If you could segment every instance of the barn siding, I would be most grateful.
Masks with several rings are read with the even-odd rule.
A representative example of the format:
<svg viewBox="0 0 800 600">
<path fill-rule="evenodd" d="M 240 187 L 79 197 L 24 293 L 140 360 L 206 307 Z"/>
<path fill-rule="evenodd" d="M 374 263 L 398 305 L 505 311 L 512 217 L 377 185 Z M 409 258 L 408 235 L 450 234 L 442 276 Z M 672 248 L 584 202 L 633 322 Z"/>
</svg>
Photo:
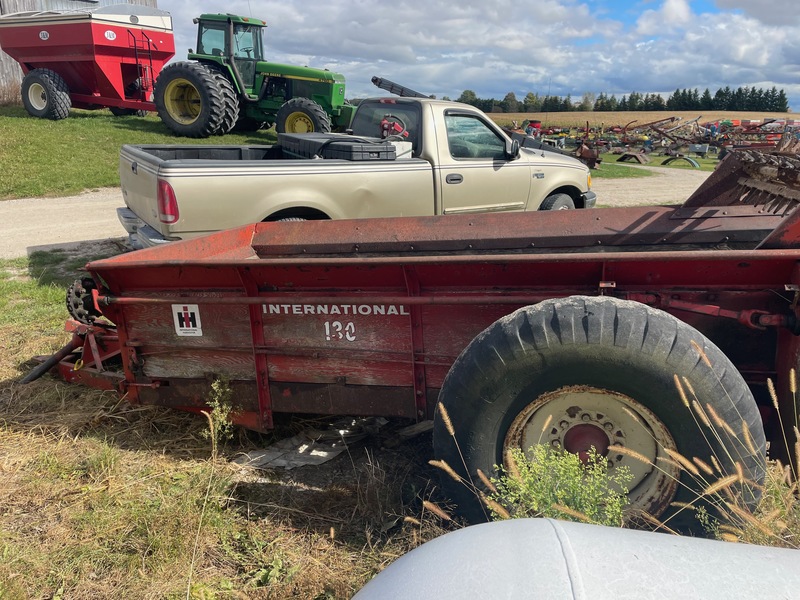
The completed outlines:
<svg viewBox="0 0 800 600">
<path fill-rule="evenodd" d="M 158 9 L 157 0 L 84 0 L 0 0 L 0 14 L 6 14 L 26 11 L 69 10 L 101 7 L 118 4 L 132 4 L 148 6 Z M 17 62 L 4 52 L 0 52 L 0 102 L 14 98 L 20 103 L 18 91 L 22 78 L 22 71 Z"/>
</svg>

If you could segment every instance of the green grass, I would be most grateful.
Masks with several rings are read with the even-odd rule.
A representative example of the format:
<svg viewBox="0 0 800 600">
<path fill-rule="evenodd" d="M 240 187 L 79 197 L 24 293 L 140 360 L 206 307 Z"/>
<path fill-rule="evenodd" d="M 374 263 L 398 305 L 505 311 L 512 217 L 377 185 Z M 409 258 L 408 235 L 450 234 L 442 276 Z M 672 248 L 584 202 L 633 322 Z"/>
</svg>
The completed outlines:
<svg viewBox="0 0 800 600">
<path fill-rule="evenodd" d="M 66 343 L 64 292 L 86 261 L 100 256 L 76 257 L 66 252 L 39 252 L 28 258 L 0 261 L 0 505 L 0 599 L 57 598 L 253 598 L 349 599 L 374 573 L 410 549 L 443 532 L 436 522 L 405 523 L 402 516 L 415 513 L 416 496 L 428 494 L 430 438 L 423 438 L 376 459 L 377 446 L 367 454 L 360 446 L 326 466 L 282 472 L 243 471 L 230 462 L 234 457 L 319 423 L 280 418 L 275 434 L 266 436 L 237 431 L 235 439 L 225 443 L 224 423 L 216 422 L 212 433 L 205 418 L 161 407 L 131 406 L 116 394 L 65 383 L 49 376 L 22 386 L 18 380 L 36 365 L 31 357 L 50 354 Z M 222 418 L 226 391 L 220 386 L 216 419 Z"/>
<path fill-rule="evenodd" d="M 178 137 L 169 132 L 153 112 L 146 117 L 116 117 L 106 110 L 88 111 L 72 110 L 68 118 L 60 121 L 32 118 L 22 107 L 0 107 L 0 180 L 0 200 L 4 199 L 40 196 L 65 196 L 100 187 L 119 186 L 118 172 L 119 150 L 123 144 L 268 144 L 276 142 L 274 130 L 243 134 L 232 134 L 197 140 Z"/>
<path fill-rule="evenodd" d="M 119 185 L 118 166 L 120 147 L 125 144 L 273 144 L 276 140 L 274 129 L 246 134 L 231 134 L 202 139 L 181 138 L 169 132 L 153 112 L 146 117 L 116 117 L 106 110 L 89 111 L 72 110 L 68 118 L 59 122 L 30 117 L 22 107 L 0 107 L 0 165 L 0 200 L 44 196 L 52 197 L 74 195 L 86 190 Z M 617 156 L 606 154 L 601 168 L 593 172 L 593 177 L 610 178 L 646 177 L 651 173 L 641 169 L 633 169 L 615 163 Z M 699 161 L 703 170 L 712 170 L 717 161 L 715 157 Z M 685 161 L 678 161 L 667 168 L 692 169 Z M 660 166 L 662 157 L 655 157 L 649 166 Z"/>
</svg>

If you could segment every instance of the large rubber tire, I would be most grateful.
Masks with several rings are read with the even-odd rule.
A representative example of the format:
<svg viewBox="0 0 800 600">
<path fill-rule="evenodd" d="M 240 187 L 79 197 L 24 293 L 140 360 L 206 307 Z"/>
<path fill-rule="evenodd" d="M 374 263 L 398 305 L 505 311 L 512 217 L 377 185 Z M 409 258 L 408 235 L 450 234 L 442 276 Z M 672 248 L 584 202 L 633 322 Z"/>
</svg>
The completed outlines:
<svg viewBox="0 0 800 600">
<path fill-rule="evenodd" d="M 540 206 L 538 210 L 562 210 L 575 209 L 575 205 L 573 200 L 567 193 L 557 193 L 546 197 Z"/>
<path fill-rule="evenodd" d="M 202 138 L 214 135 L 224 124 L 229 113 L 226 100 L 226 96 L 213 72 L 201 63 L 193 62 L 179 62 L 166 66 L 157 78 L 154 90 L 154 99 L 160 119 L 171 131 L 180 136 Z"/>
<path fill-rule="evenodd" d="M 700 332 L 667 313 L 633 302 L 607 297 L 573 296 L 524 307 L 501 319 L 479 334 L 460 355 L 444 380 L 439 399 L 450 416 L 460 451 L 437 411 L 433 430 L 435 456 L 474 480 L 478 469 L 489 475 L 502 463 L 506 448 L 521 447 L 526 451 L 538 442 L 580 453 L 592 446 L 622 445 L 647 457 L 657 468 L 612 450 L 608 457 L 611 467 L 627 465 L 635 475 L 628 495 L 632 508 L 645 510 L 674 529 L 703 532 L 693 513 L 671 503 L 696 501 L 701 490 L 723 475 L 708 476 L 701 482 L 667 461 L 666 447 L 691 460 L 696 457 L 712 465 L 712 453 L 727 474 L 736 473 L 735 462 L 741 462 L 746 480 L 761 484 L 765 475 L 765 437 L 759 412 L 749 388 L 726 356 Z M 675 384 L 676 376 L 688 382 L 702 408 L 708 405 L 739 434 L 733 437 L 716 427 L 720 440 L 685 406 Z M 442 479 L 446 491 L 470 521 L 485 520 L 485 513 L 472 492 L 449 478 Z M 756 486 L 744 484 L 739 489 L 747 505 L 753 508 L 761 494 Z M 743 419 L 747 424 L 756 453 L 750 451 L 741 433 Z M 694 399 L 683 382 L 689 402 Z"/>
<path fill-rule="evenodd" d="M 277 133 L 309 133 L 313 132 L 326 133 L 331 132 L 331 123 L 328 115 L 319 104 L 307 98 L 298 97 L 289 100 L 281 106 L 276 116 L 275 126 Z"/>
<path fill-rule="evenodd" d="M 68 87 L 62 77 L 50 69 L 39 68 L 31 71 L 25 75 L 21 87 L 21 95 L 23 104 L 27 112 L 34 117 L 45 118 L 53 120 L 60 120 L 68 117 L 71 106 Z"/>
<path fill-rule="evenodd" d="M 240 110 L 239 99 L 236 91 L 232 83 L 223 72 L 212 67 L 211 71 L 219 87 L 223 97 L 223 118 L 219 128 L 216 132 L 217 135 L 223 135 L 228 133 L 233 130 L 239 120 Z"/>
</svg>

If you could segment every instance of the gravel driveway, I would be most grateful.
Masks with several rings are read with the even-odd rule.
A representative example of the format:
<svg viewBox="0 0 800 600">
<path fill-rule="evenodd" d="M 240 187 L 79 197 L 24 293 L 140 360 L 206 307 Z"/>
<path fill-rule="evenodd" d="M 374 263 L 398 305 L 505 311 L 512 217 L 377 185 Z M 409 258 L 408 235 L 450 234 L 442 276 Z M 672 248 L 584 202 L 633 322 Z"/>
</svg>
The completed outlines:
<svg viewBox="0 0 800 600">
<path fill-rule="evenodd" d="M 128 238 L 116 215 L 116 208 L 124 205 L 120 188 L 102 188 L 71 197 L 51 198 L 35 198 L 0 201 L 0 258 L 6 259 L 26 256 L 35 251 L 57 249 L 72 250 L 87 243 L 94 244 L 112 241 L 122 244 Z M 682 203 L 708 176 L 710 172 L 645 167 L 657 173 L 654 177 L 627 179 L 612 179 L 594 178 L 593 189 L 598 195 L 598 206 L 603 207 Z"/>
</svg>

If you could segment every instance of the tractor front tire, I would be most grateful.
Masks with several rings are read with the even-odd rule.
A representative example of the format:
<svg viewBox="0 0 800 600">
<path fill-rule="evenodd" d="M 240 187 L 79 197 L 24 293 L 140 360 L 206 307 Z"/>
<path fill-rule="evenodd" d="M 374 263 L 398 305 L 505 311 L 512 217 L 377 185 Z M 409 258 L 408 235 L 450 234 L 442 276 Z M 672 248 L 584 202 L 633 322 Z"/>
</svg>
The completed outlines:
<svg viewBox="0 0 800 600">
<path fill-rule="evenodd" d="M 159 116 L 164 124 L 173 132 L 181 137 L 204 138 L 216 134 L 220 129 L 225 127 L 230 117 L 230 109 L 228 105 L 228 95 L 221 87 L 219 81 L 213 72 L 201 63 L 184 61 L 172 64 L 163 69 L 156 82 L 154 90 L 154 99 Z"/>
<path fill-rule="evenodd" d="M 275 126 L 277 133 L 328 133 L 332 130 L 329 116 L 319 104 L 307 98 L 297 98 L 289 100 L 281 106 L 276 116 Z"/>
<path fill-rule="evenodd" d="M 60 120 L 68 117 L 71 106 L 68 87 L 62 77 L 50 69 L 39 68 L 31 71 L 24 77 L 21 88 L 22 101 L 26 110 L 31 116 L 53 120 Z"/>
</svg>

